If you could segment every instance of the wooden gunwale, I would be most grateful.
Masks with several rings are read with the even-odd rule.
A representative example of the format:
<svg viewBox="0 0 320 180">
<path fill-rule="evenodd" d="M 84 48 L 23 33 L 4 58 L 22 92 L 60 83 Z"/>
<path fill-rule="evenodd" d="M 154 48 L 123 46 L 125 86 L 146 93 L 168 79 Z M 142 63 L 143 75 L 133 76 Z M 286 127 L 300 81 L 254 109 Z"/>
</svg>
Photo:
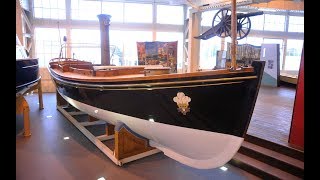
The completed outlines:
<svg viewBox="0 0 320 180">
<path fill-rule="evenodd" d="M 256 76 L 246 76 L 246 77 L 224 78 L 214 79 L 210 79 L 205 82 L 203 82 L 200 80 L 190 81 L 174 82 L 152 83 L 131 84 L 109 85 L 108 85 L 87 84 L 74 82 L 67 81 L 57 78 L 55 78 L 56 83 L 61 84 L 63 84 L 72 87 L 86 89 L 90 89 L 102 91 L 105 90 L 146 90 L 165 89 L 193 87 L 210 86 L 220 85 L 225 84 L 243 83 L 246 80 L 255 79 L 258 77 Z"/>
<path fill-rule="evenodd" d="M 91 76 L 69 72 L 62 72 L 61 70 L 53 68 L 48 67 L 53 73 L 57 75 L 66 80 L 69 80 L 81 82 L 123 82 L 144 81 L 152 80 L 173 79 L 179 79 L 184 78 L 199 77 L 204 76 L 219 75 L 223 75 L 240 74 L 254 72 L 254 71 L 253 67 L 249 67 L 243 68 L 239 70 L 231 71 L 229 69 L 217 70 L 213 70 L 197 72 L 187 73 L 180 73 L 164 74 L 160 75 L 146 76 L 143 74 L 137 74 L 123 75 L 117 76 L 103 77 Z"/>
<path fill-rule="evenodd" d="M 40 81 L 41 77 L 40 75 L 38 78 L 34 80 L 18 86 L 16 86 L 16 90 L 17 89 L 24 87 L 28 87 L 27 86 L 37 82 Z"/>
</svg>

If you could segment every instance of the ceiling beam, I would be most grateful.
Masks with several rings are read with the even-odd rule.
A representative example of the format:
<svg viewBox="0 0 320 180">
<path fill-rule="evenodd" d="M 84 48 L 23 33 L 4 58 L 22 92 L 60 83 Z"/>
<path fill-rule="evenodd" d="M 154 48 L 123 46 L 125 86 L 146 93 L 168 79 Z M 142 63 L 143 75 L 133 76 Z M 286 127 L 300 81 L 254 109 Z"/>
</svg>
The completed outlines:
<svg viewBox="0 0 320 180">
<path fill-rule="evenodd" d="M 263 8 L 277 9 L 284 10 L 293 10 L 304 11 L 304 1 L 292 0 L 272 0 L 272 1 L 265 3 L 251 4 L 250 6 L 254 7 Z"/>
</svg>

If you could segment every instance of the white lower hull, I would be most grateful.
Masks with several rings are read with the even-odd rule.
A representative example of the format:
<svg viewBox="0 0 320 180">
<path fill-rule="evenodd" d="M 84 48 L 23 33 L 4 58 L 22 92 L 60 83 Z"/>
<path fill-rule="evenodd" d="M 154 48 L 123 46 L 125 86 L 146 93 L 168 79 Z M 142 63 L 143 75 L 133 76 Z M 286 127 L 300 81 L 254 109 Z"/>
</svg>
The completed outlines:
<svg viewBox="0 0 320 180">
<path fill-rule="evenodd" d="M 164 152 L 165 155 L 188 166 L 200 169 L 207 169 L 219 167 L 225 164 L 236 154 L 244 139 L 243 138 L 231 135 L 200 130 L 169 125 L 145 120 L 97 108 L 80 102 L 65 96 L 61 94 L 62 97 L 73 106 L 89 115 L 108 122 L 108 123 L 116 125 L 119 121 L 123 123 L 136 133 L 148 139 L 149 139 L 149 145 L 155 147 Z"/>
</svg>

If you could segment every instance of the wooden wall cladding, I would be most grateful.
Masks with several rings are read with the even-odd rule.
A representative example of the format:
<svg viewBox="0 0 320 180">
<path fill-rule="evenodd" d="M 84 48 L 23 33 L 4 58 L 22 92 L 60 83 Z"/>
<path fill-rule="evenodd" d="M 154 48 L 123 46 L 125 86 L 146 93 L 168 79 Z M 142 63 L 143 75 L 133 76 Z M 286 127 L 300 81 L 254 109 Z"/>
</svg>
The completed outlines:
<svg viewBox="0 0 320 180">
<path fill-rule="evenodd" d="M 16 0 L 16 33 L 21 43 L 23 43 L 23 37 L 22 22 L 22 9 L 20 3 L 20 1 L 18 0 Z"/>
<path fill-rule="evenodd" d="M 42 92 L 56 92 L 56 89 L 54 84 L 52 80 L 49 72 L 47 68 L 39 68 L 40 72 L 41 80 Z"/>
</svg>

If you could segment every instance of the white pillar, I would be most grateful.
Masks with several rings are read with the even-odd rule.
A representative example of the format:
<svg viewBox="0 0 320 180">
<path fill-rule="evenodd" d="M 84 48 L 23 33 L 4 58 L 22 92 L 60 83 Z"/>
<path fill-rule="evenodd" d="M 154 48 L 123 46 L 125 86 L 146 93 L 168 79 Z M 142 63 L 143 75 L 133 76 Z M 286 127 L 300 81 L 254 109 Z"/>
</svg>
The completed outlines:
<svg viewBox="0 0 320 180">
<path fill-rule="evenodd" d="M 201 12 L 195 12 L 191 13 L 190 11 L 189 20 L 189 25 L 188 52 L 188 72 L 194 72 L 198 70 L 199 68 L 199 63 L 200 55 L 199 57 L 200 47 L 200 41 L 199 39 L 195 39 L 194 37 L 199 35 L 200 31 L 201 23 Z"/>
</svg>

